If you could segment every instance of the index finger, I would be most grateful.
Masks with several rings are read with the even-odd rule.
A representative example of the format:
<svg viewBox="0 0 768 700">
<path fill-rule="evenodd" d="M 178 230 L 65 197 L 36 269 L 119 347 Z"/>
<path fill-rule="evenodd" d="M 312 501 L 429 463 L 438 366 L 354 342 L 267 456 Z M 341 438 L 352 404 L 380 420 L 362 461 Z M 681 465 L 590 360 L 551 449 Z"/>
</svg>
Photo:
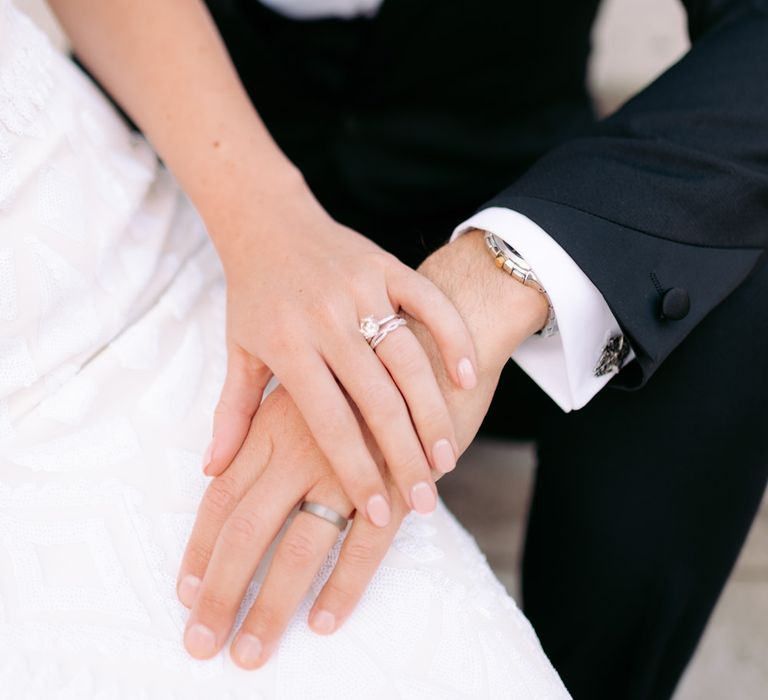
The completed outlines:
<svg viewBox="0 0 768 700">
<path fill-rule="evenodd" d="M 198 507 L 193 528 L 186 546 L 178 572 L 176 589 L 179 600 L 188 608 L 192 607 L 215 546 L 221 528 L 246 492 L 258 477 L 269 460 L 272 450 L 268 436 L 256 437 L 255 433 L 253 438 L 247 438 L 232 464 L 227 471 L 211 480 Z"/>
</svg>

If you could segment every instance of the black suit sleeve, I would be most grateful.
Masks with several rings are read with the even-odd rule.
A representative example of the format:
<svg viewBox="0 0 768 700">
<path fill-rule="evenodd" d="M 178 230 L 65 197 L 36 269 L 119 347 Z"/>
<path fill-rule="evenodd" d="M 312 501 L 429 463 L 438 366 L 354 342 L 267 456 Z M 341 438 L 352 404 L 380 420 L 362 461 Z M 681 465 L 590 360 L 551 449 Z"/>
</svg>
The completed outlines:
<svg viewBox="0 0 768 700">
<path fill-rule="evenodd" d="M 637 353 L 637 362 L 614 378 L 614 383 L 630 387 L 642 385 L 697 324 L 749 275 L 768 245 L 768 0 L 690 0 L 686 3 L 692 48 L 683 59 L 619 110 L 589 132 L 568 141 L 548 153 L 510 187 L 485 205 L 508 207 L 527 215 L 559 242 L 602 293 Z M 661 297 L 671 287 L 688 291 L 690 311 L 677 321 L 660 317 Z"/>
</svg>

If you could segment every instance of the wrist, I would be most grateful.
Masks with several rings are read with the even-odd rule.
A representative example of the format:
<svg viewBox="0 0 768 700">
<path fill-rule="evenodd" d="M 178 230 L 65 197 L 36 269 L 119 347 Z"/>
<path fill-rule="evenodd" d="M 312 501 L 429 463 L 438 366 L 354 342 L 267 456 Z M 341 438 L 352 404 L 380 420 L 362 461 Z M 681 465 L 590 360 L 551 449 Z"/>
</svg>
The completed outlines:
<svg viewBox="0 0 768 700">
<path fill-rule="evenodd" d="M 518 345 L 546 325 L 549 309 L 545 295 L 533 288 L 525 285 L 496 267 L 488 251 L 481 231 L 473 230 L 438 250 L 423 262 L 418 270 L 439 286 L 453 302 L 467 324 L 473 336 L 478 356 L 479 371 L 497 375 Z"/>
<path fill-rule="evenodd" d="M 247 172 L 227 177 L 225 181 L 232 181 L 237 184 L 214 187 L 201 199 L 192 199 L 205 223 L 206 228 L 223 264 L 226 273 L 241 264 L 245 254 L 252 261 L 249 251 L 252 246 L 266 254 L 267 244 L 281 236 L 287 227 L 294 229 L 297 216 L 314 198 L 300 171 L 290 162 L 276 164 L 269 179 Z"/>
</svg>

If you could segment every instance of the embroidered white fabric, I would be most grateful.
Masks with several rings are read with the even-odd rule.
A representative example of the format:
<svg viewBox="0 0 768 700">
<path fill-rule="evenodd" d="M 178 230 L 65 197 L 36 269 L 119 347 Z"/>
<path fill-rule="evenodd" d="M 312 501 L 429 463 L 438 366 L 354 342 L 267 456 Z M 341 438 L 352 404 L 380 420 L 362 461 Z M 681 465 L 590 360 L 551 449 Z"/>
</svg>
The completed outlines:
<svg viewBox="0 0 768 700">
<path fill-rule="evenodd" d="M 224 283 L 219 262 L 196 215 L 144 141 L 132 137 L 107 102 L 67 58 L 56 53 L 36 27 L 5 0 L 0 4 L 0 698 L 29 698 L 218 698 L 222 699 L 469 698 L 561 699 L 569 696 L 540 647 L 534 631 L 492 573 L 478 547 L 442 504 L 431 517 L 409 516 L 353 617 L 332 637 L 315 636 L 305 623 L 309 605 L 334 564 L 338 542 L 291 624 L 274 659 L 257 673 L 236 668 L 225 651 L 205 663 L 188 657 L 181 643 L 187 611 L 175 598 L 175 574 L 207 479 L 199 467 L 225 366 Z M 239 616 L 251 603 L 264 570 L 257 572 Z"/>
</svg>

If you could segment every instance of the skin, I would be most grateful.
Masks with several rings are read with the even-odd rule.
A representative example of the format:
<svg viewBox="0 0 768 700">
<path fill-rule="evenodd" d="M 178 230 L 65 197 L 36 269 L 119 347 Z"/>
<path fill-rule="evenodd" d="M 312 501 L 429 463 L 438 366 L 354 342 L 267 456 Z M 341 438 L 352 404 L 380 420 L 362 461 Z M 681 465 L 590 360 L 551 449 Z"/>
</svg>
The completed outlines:
<svg viewBox="0 0 768 700">
<path fill-rule="evenodd" d="M 230 633 L 240 603 L 259 562 L 291 510 L 303 498 L 322 503 L 347 516 L 354 510 L 287 391 L 280 388 L 268 396 L 256 416 L 240 452 L 227 470 L 211 482 L 202 501 L 180 571 L 178 594 L 191 611 L 185 634 L 185 647 L 196 658 L 210 658 L 221 649 Z M 472 392 L 457 390 L 448 377 L 430 332 L 415 320 L 410 323 L 414 334 L 423 344 L 445 396 L 461 451 L 469 445 L 486 413 L 508 354 L 547 321 L 547 305 L 543 296 L 497 270 L 484 246 L 481 232 L 475 231 L 442 248 L 425 261 L 419 270 L 438 284 L 462 311 L 478 348 L 479 382 Z M 268 660 L 339 532 L 334 526 L 310 514 L 298 512 L 279 543 L 264 582 L 230 649 L 233 660 L 244 669 L 258 668 Z M 394 514 L 387 528 L 374 527 L 364 518 L 355 516 L 334 570 L 315 602 L 308 619 L 316 633 L 331 634 L 348 618 L 387 551 L 408 508 L 390 480 L 389 485 Z M 361 427 L 386 479 L 385 461 L 361 419 Z M 398 330 L 381 343 L 397 353 Z"/>
<path fill-rule="evenodd" d="M 348 617 L 410 508 L 429 513 L 436 505 L 435 479 L 449 470 L 475 434 L 491 400 L 501 369 L 516 346 L 546 322 L 545 298 L 495 269 L 477 231 L 439 250 L 414 272 L 358 233 L 334 221 L 316 201 L 299 172 L 274 143 L 246 95 L 203 3 L 198 0 L 49 0 L 81 59 L 141 128 L 201 214 L 224 266 L 227 284 L 227 376 L 213 422 L 213 439 L 203 467 L 215 477 L 205 494 L 179 573 L 178 596 L 192 608 L 184 642 L 191 655 L 206 659 L 222 648 L 251 574 L 292 508 L 305 497 L 355 517 L 337 565 L 315 604 L 309 621 L 317 632 L 330 634 Z M 338 531 L 318 518 L 300 512 L 281 541 L 267 579 L 236 641 L 250 633 L 250 654 L 232 652 L 237 663 L 249 669 L 264 664 Z M 361 316 L 381 317 L 401 308 L 410 321 L 372 352 L 356 329 Z M 282 385 L 260 405 L 264 387 L 274 373 Z"/>
<path fill-rule="evenodd" d="M 227 376 L 213 422 L 213 436 L 204 465 L 208 474 L 216 474 L 229 465 L 243 441 L 273 373 L 288 391 L 359 513 L 384 528 L 392 517 L 390 493 L 346 397 L 354 401 L 387 461 L 388 471 L 402 498 L 419 513 L 434 510 L 437 495 L 431 470 L 452 470 L 458 449 L 450 416 L 424 350 L 408 328 L 400 331 L 401 354 L 373 354 L 358 330 L 361 316 L 385 317 L 400 308 L 426 324 L 437 343 L 447 372 L 454 384 L 470 391 L 477 382 L 475 353 L 470 334 L 457 310 L 439 288 L 358 233 L 334 221 L 317 202 L 296 167 L 285 157 L 269 134 L 244 91 L 209 14 L 201 0 L 52 0 L 51 4 L 80 57 L 141 128 L 201 214 L 223 264 L 227 282 Z"/>
</svg>

